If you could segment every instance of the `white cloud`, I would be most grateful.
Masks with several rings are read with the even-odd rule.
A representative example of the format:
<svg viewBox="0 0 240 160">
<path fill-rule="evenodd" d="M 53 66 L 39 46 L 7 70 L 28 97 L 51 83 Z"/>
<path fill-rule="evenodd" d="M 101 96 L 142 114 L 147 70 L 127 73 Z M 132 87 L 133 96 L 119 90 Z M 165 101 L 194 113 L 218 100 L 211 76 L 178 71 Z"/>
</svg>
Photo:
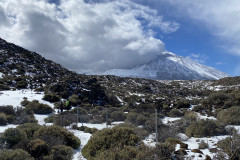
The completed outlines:
<svg viewBox="0 0 240 160">
<path fill-rule="evenodd" d="M 0 18 L 1 22 L 0 27 L 1 33 L 1 37 L 9 41 L 38 52 L 46 57 L 64 65 L 67 68 L 82 72 L 99 72 L 114 68 L 130 68 L 152 60 L 155 56 L 165 50 L 164 43 L 160 40 L 154 37 L 154 32 L 153 27 L 165 33 L 171 33 L 177 31 L 179 27 L 178 23 L 171 21 L 164 21 L 162 16 L 158 15 L 157 11 L 133 2 L 126 0 L 111 1 L 102 3 L 86 3 L 82 0 L 61 0 L 59 5 L 47 3 L 47 0 L 2 0 L 0 3 Z"/>
<path fill-rule="evenodd" d="M 188 56 L 186 57 L 188 58 L 195 61 L 195 62 L 203 64 L 206 62 L 209 57 L 203 54 L 197 54 L 193 53 Z"/>
<path fill-rule="evenodd" d="M 223 0 L 183 0 L 185 1 L 179 0 L 161 0 L 173 6 L 175 6 L 176 12 L 185 17 L 185 18 L 189 17 L 196 22 L 203 26 L 208 28 L 211 33 L 217 37 L 222 42 L 221 47 L 225 49 L 228 52 L 233 54 L 240 55 L 240 0 L 233 0 L 229 1 Z"/>
</svg>

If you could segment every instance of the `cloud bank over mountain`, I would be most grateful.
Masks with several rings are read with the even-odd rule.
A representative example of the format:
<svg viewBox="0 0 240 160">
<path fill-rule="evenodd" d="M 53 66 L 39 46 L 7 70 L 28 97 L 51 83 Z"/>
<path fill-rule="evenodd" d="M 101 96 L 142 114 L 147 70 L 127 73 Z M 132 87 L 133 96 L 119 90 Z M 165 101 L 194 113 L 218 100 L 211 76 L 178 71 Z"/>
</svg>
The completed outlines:
<svg viewBox="0 0 240 160">
<path fill-rule="evenodd" d="M 99 3 L 88 3 L 82 0 L 61 0 L 58 5 L 44 0 L 4 0 L 0 2 L 0 22 L 1 37 L 11 42 L 15 43 L 33 51 L 38 52 L 44 56 L 57 62 L 70 69 L 85 73 L 96 73 L 115 68 L 130 68 L 150 61 L 156 57 L 160 52 L 165 51 L 164 43 L 155 36 L 155 29 L 165 34 L 175 32 L 179 29 L 179 24 L 173 21 L 166 20 L 161 16 L 155 10 L 137 3 L 126 0 L 111 1 Z"/>
</svg>

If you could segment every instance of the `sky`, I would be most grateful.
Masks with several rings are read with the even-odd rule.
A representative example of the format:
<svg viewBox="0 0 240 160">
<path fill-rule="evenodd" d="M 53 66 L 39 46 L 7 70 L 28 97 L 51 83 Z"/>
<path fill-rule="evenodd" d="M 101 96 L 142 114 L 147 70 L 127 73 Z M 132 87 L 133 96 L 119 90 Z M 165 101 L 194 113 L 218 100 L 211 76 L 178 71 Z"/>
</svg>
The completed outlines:
<svg viewBox="0 0 240 160">
<path fill-rule="evenodd" d="M 181 56 L 187 57 L 202 64 L 210 66 L 222 71 L 232 76 L 240 76 L 240 0 L 234 0 L 229 1 L 223 0 L 126 0 L 16 0 L 0 0 L 0 37 L 6 40 L 38 53 L 47 58 L 61 64 L 68 69 L 83 73 L 91 74 L 100 73 L 110 69 L 130 69 L 153 60 L 158 55 L 165 51 L 169 51 Z"/>
</svg>

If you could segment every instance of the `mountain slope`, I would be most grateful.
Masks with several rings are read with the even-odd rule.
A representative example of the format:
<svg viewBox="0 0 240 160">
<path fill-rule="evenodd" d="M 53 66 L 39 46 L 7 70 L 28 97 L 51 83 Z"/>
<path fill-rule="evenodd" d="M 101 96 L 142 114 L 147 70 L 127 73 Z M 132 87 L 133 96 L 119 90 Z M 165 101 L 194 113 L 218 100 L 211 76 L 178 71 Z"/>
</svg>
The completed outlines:
<svg viewBox="0 0 240 160">
<path fill-rule="evenodd" d="M 164 53 L 158 56 L 158 57 L 147 64 L 128 70 L 126 69 L 115 69 L 104 72 L 103 75 L 114 75 L 124 77 L 129 77 L 146 78 L 150 79 L 169 80 L 192 80 L 196 79 L 207 80 L 219 79 L 221 78 L 228 77 L 228 75 L 211 67 L 206 66 L 193 61 L 191 59 L 178 56 L 170 52 L 164 52 Z"/>
<path fill-rule="evenodd" d="M 34 89 L 38 91 L 44 91 L 47 93 L 57 94 L 59 96 L 66 99 L 70 97 L 71 95 L 76 94 L 80 100 L 87 99 L 89 103 L 98 104 L 105 104 L 107 98 L 102 87 L 98 84 L 97 80 L 90 76 L 82 75 L 76 73 L 71 71 L 52 61 L 46 59 L 40 55 L 34 52 L 29 51 L 21 47 L 11 43 L 9 43 L 4 40 L 0 38 L 0 91 L 4 90 L 17 89 Z"/>
</svg>

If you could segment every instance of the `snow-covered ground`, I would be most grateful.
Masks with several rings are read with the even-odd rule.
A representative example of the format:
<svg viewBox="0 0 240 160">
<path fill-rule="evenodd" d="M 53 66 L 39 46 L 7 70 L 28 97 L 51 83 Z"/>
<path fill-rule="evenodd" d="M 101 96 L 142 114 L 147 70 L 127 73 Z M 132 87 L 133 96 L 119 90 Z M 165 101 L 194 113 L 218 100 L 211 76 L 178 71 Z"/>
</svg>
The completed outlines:
<svg viewBox="0 0 240 160">
<path fill-rule="evenodd" d="M 0 78 L 2 78 L 3 77 L 3 73 L 0 72 Z"/>
<path fill-rule="evenodd" d="M 54 106 L 53 104 L 43 100 L 42 99 L 44 95 L 43 93 L 35 92 L 31 90 L 17 90 L 15 91 L 1 91 L 0 94 L 0 105 L 11 105 L 14 107 L 21 106 L 20 103 L 26 98 L 30 101 L 34 100 L 38 100 L 41 103 L 47 104 L 53 108 Z M 86 159 L 82 156 L 81 152 L 81 149 L 86 145 L 88 141 L 91 137 L 91 133 L 85 133 L 82 131 L 70 129 L 69 128 L 67 129 L 71 132 L 81 140 L 81 145 L 79 149 L 75 150 L 74 151 L 74 156 L 73 160 Z M 82 126 L 80 125 L 86 126 L 90 128 L 96 128 L 99 130 L 101 130 L 107 127 L 106 123 L 101 124 L 79 123 L 78 122 L 78 126 Z M 38 120 L 38 124 L 43 125 L 48 125 L 46 126 L 52 125 L 52 123 L 48 123 L 46 124 L 43 120 L 52 114 L 44 115 L 34 114 L 35 118 Z M 3 133 L 6 129 L 10 128 L 14 128 L 18 126 L 19 125 L 14 125 L 10 124 L 5 126 L 0 126 L 0 133 Z M 107 126 L 111 128 L 118 124 L 122 123 L 124 122 L 120 121 L 118 122 L 114 122 L 110 125 Z M 54 111 L 57 112 L 57 110 Z"/>
<path fill-rule="evenodd" d="M 201 138 L 196 138 L 192 137 L 187 140 L 188 141 L 182 141 L 187 144 L 188 144 L 188 148 L 187 153 L 188 151 L 188 156 L 193 158 L 193 160 L 205 160 L 205 156 L 208 155 L 209 155 L 212 159 L 215 154 L 216 153 L 211 153 L 209 150 L 209 149 L 218 147 L 216 146 L 217 142 L 228 137 L 229 136 L 212 136 L 214 137 L 205 138 L 207 137 Z M 210 146 L 206 149 L 201 149 L 202 153 L 203 151 L 202 157 L 199 157 L 199 154 L 201 153 L 197 153 L 191 152 L 191 150 L 196 149 L 198 149 L 199 144 L 202 140 Z"/>
<path fill-rule="evenodd" d="M 17 125 L 10 124 L 5 126 L 0 126 L 0 133 L 3 133 L 6 129 L 11 128 L 15 128 L 19 125 Z"/>
<path fill-rule="evenodd" d="M 37 100 L 41 103 L 47 104 L 51 106 L 52 107 L 54 107 L 54 105 L 46 101 L 42 100 L 43 96 L 43 93 L 37 93 L 31 90 L 18 90 L 14 91 L 4 91 L 0 92 L 0 105 L 11 105 L 15 107 L 20 106 L 20 104 L 24 97 L 31 101 L 33 100 Z M 200 153 L 194 153 L 190 151 L 193 149 L 198 149 L 198 146 L 202 139 L 204 142 L 208 143 L 210 149 L 211 148 L 216 148 L 216 146 L 215 146 L 218 141 L 223 139 L 227 137 L 228 136 L 217 136 L 206 138 L 188 138 L 185 134 L 181 134 L 182 140 L 184 143 L 188 144 L 188 156 L 190 156 L 195 160 L 201 160 L 205 159 L 205 155 L 208 155 L 212 157 L 214 156 L 214 153 L 212 153 L 207 149 L 203 149 L 201 150 L 203 153 L 202 157 L 198 157 Z M 82 156 L 81 152 L 81 149 L 85 146 L 92 135 L 89 133 L 85 133 L 82 131 L 70 129 L 69 126 L 67 129 L 71 132 L 81 140 L 81 145 L 79 149 L 75 150 L 74 151 L 74 156 L 73 160 L 86 159 Z M 156 144 L 155 139 L 155 135 L 151 134 L 143 140 L 144 143 L 149 146 L 155 146 Z M 99 130 L 101 130 L 107 127 L 106 123 L 100 124 L 95 124 L 83 123 L 84 126 L 86 126 L 90 128 L 96 128 Z M 40 125 L 52 125 L 52 123 L 45 124 L 44 120 L 45 118 L 49 116 L 50 115 L 40 115 L 36 114 L 34 115 Z M 181 118 L 164 117 L 161 121 L 165 124 L 171 125 L 175 121 L 180 119 Z M 3 133 L 6 129 L 10 128 L 14 128 L 18 126 L 10 124 L 5 126 L 0 126 L 0 133 Z M 202 119 L 216 119 L 213 117 L 209 117 L 198 114 L 199 118 Z M 110 128 L 118 124 L 122 123 L 124 122 L 115 122 L 110 125 L 107 126 Z M 237 129 L 240 134 L 240 126 L 230 126 L 228 127 L 233 127 Z M 81 123 L 78 123 L 78 127 L 82 125 Z M 176 149 L 180 148 L 176 145 Z"/>
<path fill-rule="evenodd" d="M 44 94 L 42 93 L 44 92 L 35 92 L 31 90 L 27 89 L 23 89 L 25 90 L 8 91 L 1 91 L 0 94 L 0 105 L 12 105 L 14 107 L 20 106 L 20 104 L 24 99 L 25 96 L 29 101 L 35 100 L 37 100 L 41 103 L 47 104 L 53 108 L 54 106 L 53 104 L 46 101 L 42 100 Z"/>
<path fill-rule="evenodd" d="M 161 119 L 164 125 L 165 124 L 171 124 L 175 121 L 181 119 L 178 117 L 163 117 L 165 118 Z"/>
<path fill-rule="evenodd" d="M 151 134 L 143 140 L 143 143 L 148 146 L 151 147 L 157 146 L 156 145 L 156 137 L 155 139 L 156 135 L 155 134 Z"/>
</svg>

